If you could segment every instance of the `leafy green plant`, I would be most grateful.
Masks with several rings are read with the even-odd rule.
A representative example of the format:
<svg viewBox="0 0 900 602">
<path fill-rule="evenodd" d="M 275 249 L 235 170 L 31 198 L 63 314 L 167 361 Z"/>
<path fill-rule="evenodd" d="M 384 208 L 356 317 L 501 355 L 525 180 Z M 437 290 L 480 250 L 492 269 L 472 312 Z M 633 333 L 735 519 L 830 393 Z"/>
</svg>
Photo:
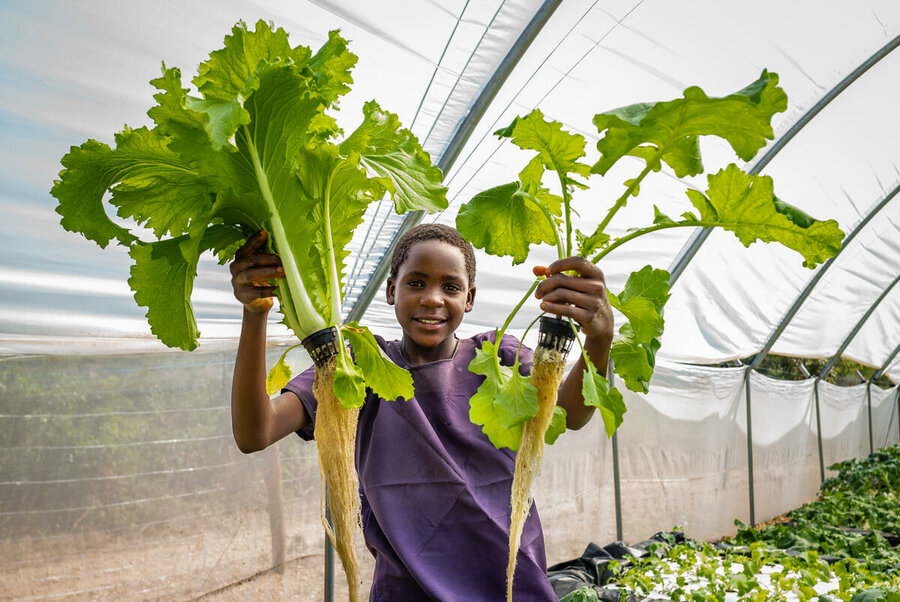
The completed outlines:
<svg viewBox="0 0 900 602">
<path fill-rule="evenodd" d="M 756 529 L 737 521 L 738 530 L 733 542 L 744 545 L 759 542 L 778 549 L 805 552 L 809 551 L 835 558 L 856 559 L 873 571 L 896 573 L 900 563 L 900 553 L 883 534 L 900 534 L 900 445 L 877 451 L 863 459 L 852 459 L 834 464 L 830 468 L 839 474 L 824 481 L 817 499 L 789 512 L 786 517 L 791 522 L 770 525 Z"/>
<path fill-rule="evenodd" d="M 561 123 L 546 120 L 538 109 L 495 134 L 534 154 L 516 180 L 479 193 L 460 208 L 456 223 L 458 231 L 474 245 L 493 255 L 511 257 L 513 264 L 524 262 L 533 245 L 548 244 L 555 246 L 559 260 L 576 254 L 595 263 L 626 243 L 656 231 L 681 227 L 717 227 L 733 232 L 746 247 L 756 240 L 777 241 L 799 252 L 810 269 L 836 253 L 844 236 L 835 221 L 820 222 L 775 197 L 771 178 L 749 174 L 732 164 L 707 178 L 708 191 L 685 190 L 694 210 L 673 219 L 655 208 L 652 223 L 613 240 L 605 230 L 615 216 L 639 191 L 644 178 L 666 165 L 679 177 L 703 174 L 699 136 L 716 136 L 728 142 L 738 157 L 748 162 L 774 135 L 770 123 L 773 115 L 786 109 L 788 100 L 775 75 L 764 70 L 759 79 L 740 91 L 721 98 L 710 98 L 698 87 L 688 88 L 680 100 L 632 105 L 596 115 L 593 120 L 601 136 L 596 146 L 601 156 L 592 164 L 584 162 L 586 138 L 563 130 Z M 556 393 L 564 373 L 565 355 L 537 347 L 530 383 L 518 376 L 518 355 L 512 367 L 501 367 L 497 353 L 499 342 L 511 320 L 537 285 L 536 281 L 497 334 L 497 344 L 485 343 L 469 366 L 471 371 L 486 378 L 470 402 L 470 419 L 480 425 L 495 446 L 518 450 L 511 497 L 510 559 L 507 571 L 508 599 L 512 597 L 512 580 L 521 532 L 530 502 L 529 493 L 534 476 L 540 472 L 544 442 L 554 440 L 565 427 L 565 411 L 556 405 Z M 648 265 L 630 275 L 621 293 L 608 293 L 609 304 L 627 317 L 609 354 L 626 388 L 647 393 L 664 327 L 663 308 L 669 296 L 669 272 Z M 606 175 L 619 160 L 630 155 L 645 164 L 640 173 L 624 182 L 624 189 L 592 233 L 579 230 L 572 204 L 577 191 L 586 199 L 590 175 Z M 620 426 L 626 409 L 621 393 L 609 384 L 604 366 L 595 367 L 582 346 L 585 367 L 581 386 L 584 403 L 598 408 L 609 436 Z M 555 192 L 545 185 L 545 179 L 555 181 Z"/>
<path fill-rule="evenodd" d="M 707 177 L 707 191 L 685 190 L 694 209 L 674 219 L 654 208 L 653 222 L 614 239 L 605 230 L 615 216 L 640 190 L 644 178 L 666 165 L 679 177 L 703 174 L 699 137 L 714 136 L 726 140 L 740 159 L 748 162 L 773 136 L 771 117 L 787 108 L 787 99 L 776 74 L 763 71 L 761 77 L 740 91 L 721 98 L 709 97 L 697 86 L 686 89 L 682 98 L 663 102 L 631 105 L 596 115 L 593 120 L 601 135 L 596 147 L 601 155 L 594 163 L 585 162 L 585 137 L 563 130 L 561 124 L 546 120 L 539 110 L 515 119 L 510 126 L 495 133 L 522 148 L 536 153 L 519 174 L 518 180 L 479 193 L 461 208 L 455 225 L 471 243 L 493 255 L 511 257 L 514 264 L 523 263 L 534 245 L 553 244 L 560 259 L 574 254 L 598 262 L 617 248 L 640 237 L 663 229 L 716 227 L 733 232 L 746 247 L 755 241 L 779 242 L 801 254 L 807 267 L 814 267 L 838 252 L 844 235 L 833 220 L 819 221 L 775 197 L 772 178 L 745 173 L 733 163 Z M 668 296 L 668 272 L 647 265 L 630 275 L 622 292 L 608 295 L 610 303 L 627 318 L 611 351 L 615 372 L 629 390 L 647 392 L 664 326 L 663 309 Z M 515 371 L 498 366 L 495 344 L 482 349 L 470 368 L 487 378 L 472 403 L 472 417 L 496 445 L 517 449 L 519 426 L 534 415 L 533 392 L 526 387 L 513 387 L 515 395 L 496 393 L 510 391 Z M 634 157 L 645 165 L 638 174 L 624 182 L 624 189 L 592 232 L 579 231 L 573 200 L 577 192 L 580 202 L 598 202 L 589 196 L 587 180 L 592 174 L 605 175 L 623 157 Z M 589 367 L 585 375 L 585 402 L 599 408 L 609 435 L 620 425 L 625 408 L 620 396 L 603 375 L 605 367 L 593 367 L 584 355 Z M 552 179 L 556 184 L 554 192 L 544 182 Z M 499 339 L 513 316 L 498 333 Z"/>
<path fill-rule="evenodd" d="M 352 440 L 358 408 L 363 404 L 367 386 L 386 399 L 413 396 L 412 377 L 387 359 L 368 330 L 355 324 L 341 326 L 342 269 L 352 235 L 370 203 L 390 194 L 397 211 L 433 211 L 447 206 L 442 176 L 412 134 L 374 101 L 365 104 L 361 125 L 344 138 L 332 111 L 351 86 L 350 70 L 358 59 L 336 31 L 316 53 L 303 45 L 290 46 L 286 32 L 259 21 L 254 32 L 238 22 L 222 49 L 213 51 L 192 80 L 197 96 L 183 87 L 180 69 L 163 67 L 162 76 L 151 81 L 157 103 L 148 112 L 155 126 L 121 130 L 115 137 L 115 148 L 91 139 L 62 158 L 64 169 L 52 190 L 63 227 L 105 247 L 113 240 L 127 247 L 134 262 L 129 282 L 138 304 L 145 307 L 152 332 L 166 345 L 191 350 L 197 346 L 198 331 L 190 299 L 200 254 L 211 250 L 225 263 L 248 237 L 263 228 L 270 233 L 268 250 L 280 256 L 286 276 L 277 283 L 277 294 L 284 321 L 300 340 L 331 327 L 334 340 L 328 349 L 336 355 L 317 370 L 319 414 L 315 430 L 336 524 L 355 496 Z M 118 217 L 148 229 L 156 240 L 141 240 L 140 229 L 110 218 L 103 207 L 106 198 Z M 354 530 L 354 512 L 349 509 L 341 531 Z M 344 474 L 334 483 L 329 476 L 339 462 Z M 349 547 L 336 545 L 347 569 Z M 344 336 L 354 343 L 355 359 L 348 353 Z M 354 592 L 357 579 L 347 574 Z M 283 368 L 274 372 L 285 380 Z"/>
</svg>

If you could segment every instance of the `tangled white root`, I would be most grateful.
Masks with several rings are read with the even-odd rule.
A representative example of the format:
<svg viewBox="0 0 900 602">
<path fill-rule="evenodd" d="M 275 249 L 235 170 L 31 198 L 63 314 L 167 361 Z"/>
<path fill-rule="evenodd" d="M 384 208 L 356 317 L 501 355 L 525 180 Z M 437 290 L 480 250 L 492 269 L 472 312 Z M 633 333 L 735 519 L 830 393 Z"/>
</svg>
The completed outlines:
<svg viewBox="0 0 900 602">
<path fill-rule="evenodd" d="M 535 350 L 531 381 L 537 390 L 538 414 L 524 423 L 521 440 L 517 453 L 513 481 L 511 489 L 511 520 L 509 540 L 509 555 L 507 571 L 507 601 L 512 602 L 513 580 L 524 525 L 532 504 L 531 489 L 534 480 L 541 470 L 545 443 L 544 437 L 552 418 L 557 399 L 558 389 L 564 372 L 566 356 L 558 351 L 539 347 Z"/>
<path fill-rule="evenodd" d="M 333 391 L 336 361 L 332 360 L 323 366 L 316 369 L 313 391 L 317 401 L 317 408 L 314 435 L 317 444 L 320 472 L 324 489 L 327 493 L 328 501 L 334 526 L 333 531 L 326 518 L 324 497 L 322 503 L 322 522 L 342 564 L 348 584 L 351 602 L 357 602 L 359 598 L 359 570 L 355 544 L 357 527 L 361 524 L 359 487 L 355 464 L 355 445 L 359 408 L 347 409 L 341 406 Z"/>
</svg>

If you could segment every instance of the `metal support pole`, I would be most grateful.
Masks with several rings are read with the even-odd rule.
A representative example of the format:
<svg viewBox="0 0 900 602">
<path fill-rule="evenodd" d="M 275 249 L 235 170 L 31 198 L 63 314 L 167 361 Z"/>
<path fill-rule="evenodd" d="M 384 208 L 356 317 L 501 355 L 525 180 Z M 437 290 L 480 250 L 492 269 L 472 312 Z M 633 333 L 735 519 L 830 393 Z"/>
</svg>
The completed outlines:
<svg viewBox="0 0 900 602">
<path fill-rule="evenodd" d="M 900 437 L 900 386 L 898 386 L 898 388 L 896 398 L 896 404 L 895 404 L 898 410 L 898 437 Z"/>
<path fill-rule="evenodd" d="M 871 381 L 867 381 L 867 399 L 868 421 L 868 426 L 870 449 L 870 454 L 874 453 L 874 443 L 873 426 L 872 415 L 871 392 Z"/>
<path fill-rule="evenodd" d="M 618 445 L 617 432 L 613 434 L 612 440 L 613 460 L 614 482 L 615 509 L 616 523 L 616 537 L 618 541 L 623 541 L 623 527 L 621 507 L 621 490 L 619 466 Z"/>
<path fill-rule="evenodd" d="M 747 444 L 748 462 L 749 492 L 749 503 L 750 525 L 752 527 L 756 524 L 755 517 L 754 469 L 753 460 L 752 414 L 750 377 L 751 369 L 748 365 L 745 375 L 746 420 L 747 422 Z"/>
<path fill-rule="evenodd" d="M 881 448 L 887 448 L 890 435 L 891 425 L 893 424 L 895 417 L 898 413 L 898 408 L 896 404 L 895 404 L 891 406 L 892 408 L 892 412 L 885 430 L 885 436 Z M 900 393 L 900 389 L 898 389 L 898 393 Z M 897 396 L 900 397 L 900 395 Z"/>
<path fill-rule="evenodd" d="M 334 576 L 335 572 L 334 549 L 330 539 L 326 533 L 325 540 L 325 564 L 324 587 L 324 602 L 334 602 Z M 326 519 L 331 527 L 333 532 L 333 524 L 331 514 L 330 507 L 327 501 L 327 495 L 323 491 L 326 501 Z"/>
<path fill-rule="evenodd" d="M 619 463 L 618 442 L 617 430 L 613 435 L 612 440 L 613 462 L 614 484 L 615 518 L 616 516 L 616 537 L 618 541 L 623 541 L 623 528 L 621 498 L 621 484 Z M 608 362 L 607 374 L 610 387 L 614 387 L 614 366 L 611 358 Z"/>
<path fill-rule="evenodd" d="M 815 403 L 815 408 L 817 432 L 817 437 L 820 473 L 820 483 L 825 481 L 825 473 L 823 447 L 821 427 L 820 407 L 819 396 L 819 385 L 820 379 L 818 378 L 814 381 Z"/>
</svg>

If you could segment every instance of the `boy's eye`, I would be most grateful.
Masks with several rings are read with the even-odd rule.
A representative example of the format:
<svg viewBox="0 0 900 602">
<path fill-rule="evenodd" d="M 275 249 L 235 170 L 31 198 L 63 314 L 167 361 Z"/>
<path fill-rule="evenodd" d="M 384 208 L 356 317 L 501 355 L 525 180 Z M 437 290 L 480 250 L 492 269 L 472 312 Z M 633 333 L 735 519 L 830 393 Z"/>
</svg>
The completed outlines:
<svg viewBox="0 0 900 602">
<path fill-rule="evenodd" d="M 417 280 L 412 280 L 407 282 L 407 286 L 415 288 L 419 288 L 425 285 L 421 281 Z"/>
<path fill-rule="evenodd" d="M 457 285 L 453 284 L 446 284 L 444 288 L 449 291 L 453 292 L 457 292 L 461 291 L 461 287 Z"/>
</svg>

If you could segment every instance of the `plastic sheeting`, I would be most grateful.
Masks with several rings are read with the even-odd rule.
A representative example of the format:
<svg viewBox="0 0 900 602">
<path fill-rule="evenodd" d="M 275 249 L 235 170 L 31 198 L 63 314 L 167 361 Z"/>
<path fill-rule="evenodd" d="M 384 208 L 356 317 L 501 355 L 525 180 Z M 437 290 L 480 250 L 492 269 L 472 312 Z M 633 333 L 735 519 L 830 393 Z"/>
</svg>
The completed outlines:
<svg viewBox="0 0 900 602">
<path fill-rule="evenodd" d="M 290 437 L 264 453 L 242 456 L 233 445 L 228 412 L 231 352 L 200 352 L 67 358 L 55 356 L 8 358 L 0 364 L 0 528 L 0 597 L 16 599 L 188 599 L 208 594 L 219 599 L 322 599 L 324 541 L 319 516 L 319 481 L 315 446 Z M 623 539 L 634 542 L 679 525 L 690 538 L 713 539 L 734 533 L 733 519 L 750 520 L 744 369 L 689 368 L 665 362 L 659 365 L 650 395 L 627 394 L 628 414 L 618 435 Z M 544 526 L 549 564 L 577 556 L 589 541 L 617 540 L 613 450 L 598 417 L 583 429 L 563 435 L 546 453 L 544 468 L 534 492 Z M 820 484 L 812 381 L 788 382 L 750 375 L 756 522 L 765 520 L 811 500 Z M 819 382 L 826 463 L 869 454 L 868 404 L 865 387 L 839 388 Z M 897 418 L 897 390 L 872 387 L 873 437 L 876 448 L 900 442 Z M 360 541 L 363 579 L 370 579 L 372 561 Z M 303 369 L 303 357 L 295 356 L 294 370 Z M 337 598 L 344 597 L 339 576 Z"/>
</svg>

